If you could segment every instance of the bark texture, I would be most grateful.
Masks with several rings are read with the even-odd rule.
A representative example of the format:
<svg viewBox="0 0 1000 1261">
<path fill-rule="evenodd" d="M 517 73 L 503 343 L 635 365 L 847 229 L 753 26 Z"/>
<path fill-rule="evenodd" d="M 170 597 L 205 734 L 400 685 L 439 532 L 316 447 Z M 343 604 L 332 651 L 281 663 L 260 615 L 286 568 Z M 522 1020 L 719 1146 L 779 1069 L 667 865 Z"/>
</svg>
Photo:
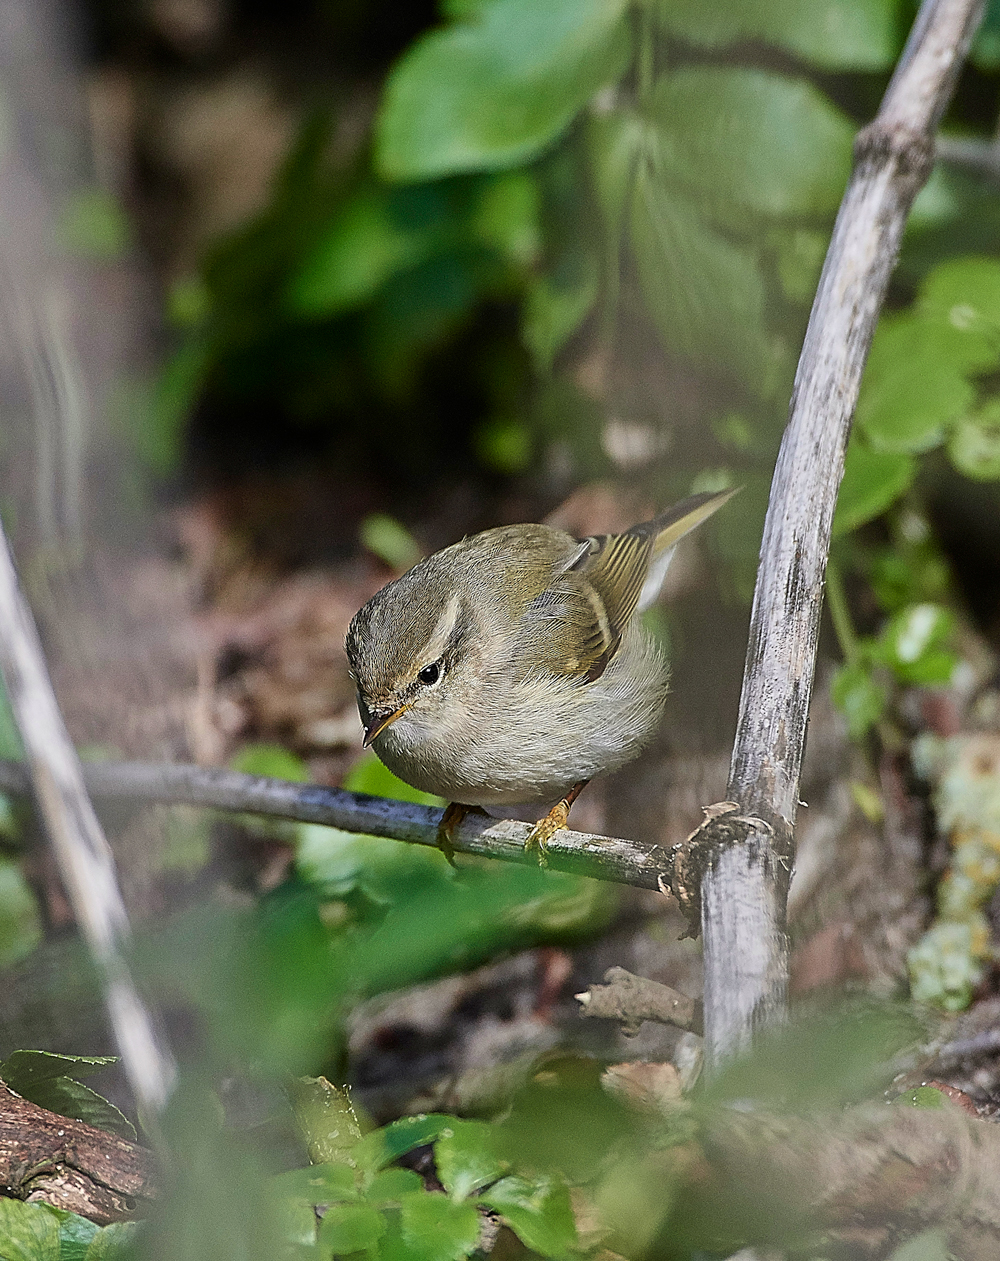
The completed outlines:
<svg viewBox="0 0 1000 1261">
<path fill-rule="evenodd" d="M 925 0 L 876 119 L 856 138 L 854 172 L 840 207 L 806 333 L 790 404 L 790 415 L 775 470 L 761 548 L 738 722 L 726 794 L 749 824 L 745 840 L 734 845 L 726 834 L 724 817 L 706 824 L 709 853 L 700 886 L 705 964 L 705 1025 L 709 1063 L 717 1062 L 747 1047 L 755 1026 L 781 1017 L 786 1001 L 788 958 L 785 916 L 802 761 L 822 609 L 824 576 L 846 447 L 864 366 L 910 207 L 932 168 L 935 132 L 982 13 L 982 0 Z"/>
<path fill-rule="evenodd" d="M 0 1182 L 3 1194 L 32 1202 L 42 1202 L 73 1212 L 102 1225 L 135 1216 L 154 1195 L 154 1163 L 152 1153 L 141 1146 L 83 1123 L 54 1113 L 25 1100 L 0 1081 Z"/>
</svg>

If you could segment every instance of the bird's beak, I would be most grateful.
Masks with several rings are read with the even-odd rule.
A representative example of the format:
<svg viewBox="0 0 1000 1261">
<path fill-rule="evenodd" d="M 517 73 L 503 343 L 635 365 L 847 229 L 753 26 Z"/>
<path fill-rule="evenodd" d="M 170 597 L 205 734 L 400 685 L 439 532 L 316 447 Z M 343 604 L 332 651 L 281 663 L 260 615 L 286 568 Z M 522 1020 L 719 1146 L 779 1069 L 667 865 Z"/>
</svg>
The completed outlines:
<svg viewBox="0 0 1000 1261">
<path fill-rule="evenodd" d="M 363 743 L 363 748 L 368 748 L 381 732 L 394 722 L 409 709 L 410 705 L 404 705 L 388 715 L 382 713 L 373 715 L 365 728 L 365 735 Z"/>
</svg>

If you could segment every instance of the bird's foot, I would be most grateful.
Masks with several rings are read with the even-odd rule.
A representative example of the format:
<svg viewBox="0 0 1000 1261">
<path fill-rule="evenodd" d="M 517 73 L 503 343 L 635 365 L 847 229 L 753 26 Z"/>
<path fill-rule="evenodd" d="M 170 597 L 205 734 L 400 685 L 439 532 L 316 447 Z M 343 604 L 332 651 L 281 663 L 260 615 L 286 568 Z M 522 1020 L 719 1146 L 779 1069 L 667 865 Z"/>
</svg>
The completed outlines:
<svg viewBox="0 0 1000 1261">
<path fill-rule="evenodd" d="M 524 848 L 526 852 L 538 851 L 539 866 L 547 866 L 547 847 L 553 836 L 559 831 L 567 827 L 570 808 L 579 794 L 589 781 L 581 781 L 574 785 L 566 795 L 541 819 L 536 822 L 526 840 Z"/>
<path fill-rule="evenodd" d="M 437 829 L 437 846 L 444 855 L 451 866 L 455 868 L 453 840 L 455 832 L 469 813 L 485 813 L 480 807 L 467 805 L 461 803 L 451 802 L 446 808 Z"/>
</svg>

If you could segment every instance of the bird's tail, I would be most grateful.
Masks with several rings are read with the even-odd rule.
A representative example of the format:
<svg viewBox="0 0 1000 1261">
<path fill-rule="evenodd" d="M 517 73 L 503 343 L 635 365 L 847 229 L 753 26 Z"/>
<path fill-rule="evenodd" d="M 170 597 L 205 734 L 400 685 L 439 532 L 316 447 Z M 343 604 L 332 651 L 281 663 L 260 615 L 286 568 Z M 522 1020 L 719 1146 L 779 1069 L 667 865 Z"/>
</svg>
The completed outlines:
<svg viewBox="0 0 1000 1261">
<path fill-rule="evenodd" d="M 653 547 L 649 570 L 639 599 L 638 610 L 643 611 L 657 599 L 677 542 L 712 515 L 735 495 L 739 487 L 718 492 L 706 492 L 687 497 L 650 521 L 633 528 L 633 532 L 653 537 Z"/>
</svg>

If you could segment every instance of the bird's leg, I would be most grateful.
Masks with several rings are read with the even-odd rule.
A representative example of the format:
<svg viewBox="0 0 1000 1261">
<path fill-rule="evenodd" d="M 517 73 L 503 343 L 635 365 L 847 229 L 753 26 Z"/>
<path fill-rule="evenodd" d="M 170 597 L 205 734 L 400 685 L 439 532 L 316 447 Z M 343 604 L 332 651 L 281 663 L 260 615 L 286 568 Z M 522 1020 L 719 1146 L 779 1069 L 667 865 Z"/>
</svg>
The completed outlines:
<svg viewBox="0 0 1000 1261">
<path fill-rule="evenodd" d="M 576 783 L 558 803 L 541 819 L 536 822 L 524 845 L 525 851 L 538 850 L 540 865 L 546 865 L 546 852 L 548 843 L 559 830 L 567 827 L 570 808 L 580 793 L 590 781 L 584 780 Z"/>
<path fill-rule="evenodd" d="M 455 832 L 468 813 L 486 813 L 479 807 L 452 802 L 446 808 L 437 829 L 437 846 L 444 855 L 451 866 L 455 867 L 453 840 Z"/>
</svg>

